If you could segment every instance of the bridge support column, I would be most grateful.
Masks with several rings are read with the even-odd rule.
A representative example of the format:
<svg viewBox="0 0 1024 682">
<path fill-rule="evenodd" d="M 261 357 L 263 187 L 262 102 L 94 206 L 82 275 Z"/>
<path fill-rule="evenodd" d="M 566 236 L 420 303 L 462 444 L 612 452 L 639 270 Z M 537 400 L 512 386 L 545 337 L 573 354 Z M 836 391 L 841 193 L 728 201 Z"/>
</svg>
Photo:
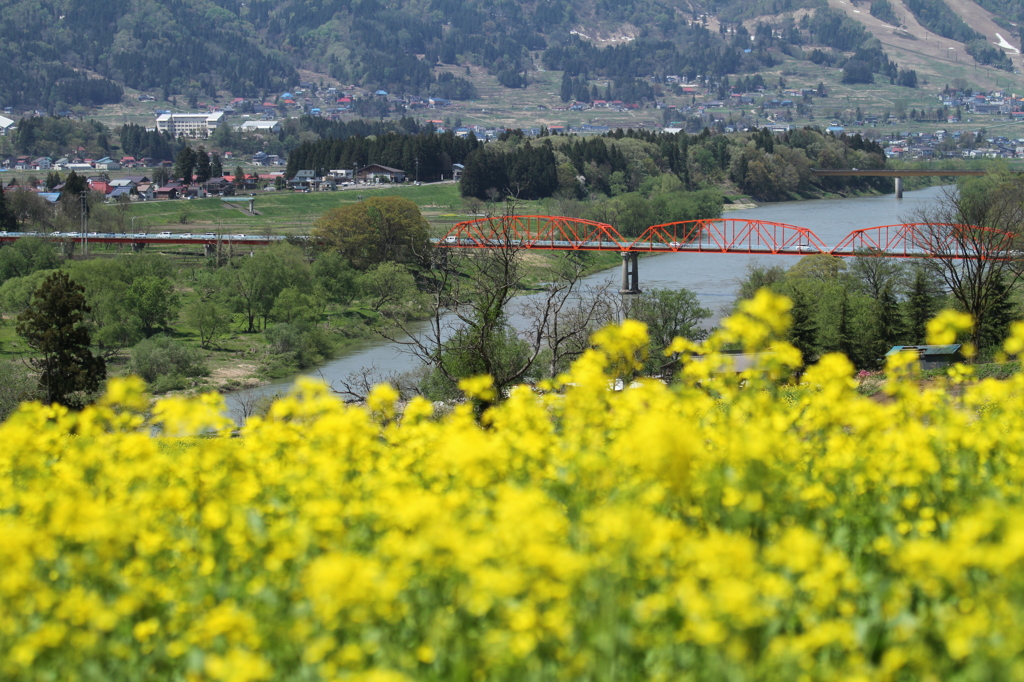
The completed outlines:
<svg viewBox="0 0 1024 682">
<path fill-rule="evenodd" d="M 133 252 L 140 252 L 144 250 L 146 246 L 146 242 L 134 242 L 130 245 Z"/>
<path fill-rule="evenodd" d="M 619 293 L 623 295 L 633 295 L 641 293 L 639 286 L 638 259 L 638 254 L 634 252 L 622 252 L 622 275 L 620 291 Z"/>
<path fill-rule="evenodd" d="M 903 178 L 898 176 L 895 179 L 895 195 L 897 199 L 903 199 Z"/>
<path fill-rule="evenodd" d="M 205 243 L 204 246 L 204 256 L 207 258 L 213 257 L 216 253 L 216 244 L 210 243 Z"/>
</svg>

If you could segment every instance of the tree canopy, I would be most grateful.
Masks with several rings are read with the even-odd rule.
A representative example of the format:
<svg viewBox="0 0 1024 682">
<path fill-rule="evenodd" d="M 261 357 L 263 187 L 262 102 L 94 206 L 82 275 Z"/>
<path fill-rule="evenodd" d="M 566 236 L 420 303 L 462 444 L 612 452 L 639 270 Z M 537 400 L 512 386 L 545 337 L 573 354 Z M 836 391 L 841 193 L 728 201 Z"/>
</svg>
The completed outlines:
<svg viewBox="0 0 1024 682">
<path fill-rule="evenodd" d="M 340 252 L 357 269 L 364 270 L 382 261 L 392 261 L 402 263 L 415 263 L 421 260 L 429 247 L 429 225 L 414 202 L 401 197 L 375 197 L 346 206 L 331 209 L 317 220 L 313 232 L 313 238 L 325 248 Z"/>
<path fill-rule="evenodd" d="M 39 373 L 39 386 L 48 401 L 70 406 L 80 406 L 87 401 L 88 394 L 96 391 L 106 376 L 106 365 L 102 357 L 93 355 L 90 349 L 90 335 L 83 316 L 89 311 L 82 286 L 71 280 L 66 272 L 56 271 L 47 277 L 33 295 L 31 305 L 17 317 L 17 332 L 40 356 L 29 361 Z"/>
<path fill-rule="evenodd" d="M 14 213 L 7 204 L 2 185 L 0 183 L 0 230 L 9 231 L 13 231 L 17 229 L 17 219 Z"/>
</svg>

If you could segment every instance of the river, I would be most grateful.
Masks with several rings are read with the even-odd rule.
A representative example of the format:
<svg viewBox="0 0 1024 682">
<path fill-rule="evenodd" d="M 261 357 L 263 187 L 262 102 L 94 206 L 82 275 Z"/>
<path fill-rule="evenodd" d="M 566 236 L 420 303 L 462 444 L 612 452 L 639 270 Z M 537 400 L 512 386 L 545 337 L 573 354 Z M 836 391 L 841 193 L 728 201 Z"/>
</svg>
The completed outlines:
<svg viewBox="0 0 1024 682">
<path fill-rule="evenodd" d="M 754 219 L 783 223 L 810 229 L 829 247 L 834 246 L 853 230 L 912 221 L 912 215 L 919 209 L 933 204 L 941 195 L 942 187 L 932 187 L 905 193 L 902 200 L 895 199 L 893 195 L 777 203 L 725 213 L 727 217 Z M 758 262 L 789 267 L 798 261 L 802 256 L 774 256 L 735 254 L 698 254 L 670 253 L 641 258 L 639 265 L 640 288 L 684 288 L 694 291 L 702 305 L 714 311 L 714 318 L 707 323 L 713 324 L 731 307 L 740 281 L 751 263 Z M 417 361 L 397 344 L 381 341 L 367 340 L 309 375 L 323 377 L 327 382 L 338 381 L 366 367 L 374 367 L 385 372 L 404 372 L 416 368 Z M 253 396 L 287 391 L 296 378 L 292 377 L 259 387 L 227 394 L 226 399 L 232 415 L 237 418 L 243 413 L 243 404 Z M 585 282 L 592 287 L 611 281 L 617 287 L 621 274 L 617 268 L 592 275 Z"/>
</svg>

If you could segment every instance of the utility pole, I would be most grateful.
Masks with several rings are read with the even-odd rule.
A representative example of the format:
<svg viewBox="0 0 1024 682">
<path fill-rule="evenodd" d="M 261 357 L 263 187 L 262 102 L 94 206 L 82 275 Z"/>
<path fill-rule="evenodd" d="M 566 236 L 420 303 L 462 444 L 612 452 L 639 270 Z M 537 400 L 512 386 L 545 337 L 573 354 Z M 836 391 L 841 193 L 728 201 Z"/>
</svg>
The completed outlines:
<svg viewBox="0 0 1024 682">
<path fill-rule="evenodd" d="M 81 209 L 81 228 L 80 226 L 83 249 L 83 255 L 88 255 L 88 243 L 87 239 L 88 229 L 88 207 L 87 203 L 88 197 L 88 190 L 84 190 L 80 193 Z"/>
<path fill-rule="evenodd" d="M 419 156 L 415 157 L 415 167 L 416 181 L 418 184 L 420 179 L 419 174 L 419 162 L 418 157 Z"/>
</svg>

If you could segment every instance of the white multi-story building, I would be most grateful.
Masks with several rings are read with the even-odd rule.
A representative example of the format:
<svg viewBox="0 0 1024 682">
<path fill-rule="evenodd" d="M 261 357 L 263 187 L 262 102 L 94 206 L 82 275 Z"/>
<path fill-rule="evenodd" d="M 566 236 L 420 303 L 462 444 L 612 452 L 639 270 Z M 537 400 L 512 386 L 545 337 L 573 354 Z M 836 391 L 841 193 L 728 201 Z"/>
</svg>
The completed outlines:
<svg viewBox="0 0 1024 682">
<path fill-rule="evenodd" d="M 225 112 L 219 111 L 208 114 L 172 114 L 168 113 L 162 114 L 157 118 L 157 131 L 162 132 L 170 132 L 172 136 L 205 137 L 211 135 L 223 122 Z"/>
</svg>

